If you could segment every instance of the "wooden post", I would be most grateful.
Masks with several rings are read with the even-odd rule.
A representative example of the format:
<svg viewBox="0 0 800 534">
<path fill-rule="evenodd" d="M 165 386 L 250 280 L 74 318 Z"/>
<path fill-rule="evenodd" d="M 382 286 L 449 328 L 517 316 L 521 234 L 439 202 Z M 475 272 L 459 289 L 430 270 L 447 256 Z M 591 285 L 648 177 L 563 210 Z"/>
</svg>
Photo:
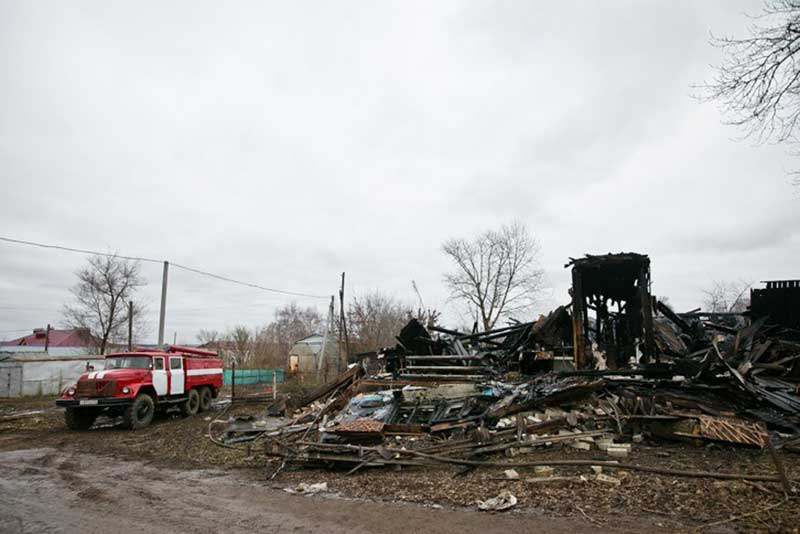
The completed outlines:
<svg viewBox="0 0 800 534">
<path fill-rule="evenodd" d="M 644 350 L 641 359 L 643 363 L 649 363 L 652 357 L 655 353 L 655 339 L 653 322 L 652 299 L 650 295 L 650 284 L 649 259 L 641 265 L 638 280 L 638 288 L 640 296 L 642 319 L 642 325 L 644 341 Z"/>
<path fill-rule="evenodd" d="M 132 352 L 132 341 L 133 319 L 133 302 L 129 300 L 128 319 L 128 352 Z"/>
<path fill-rule="evenodd" d="M 582 285 L 581 274 L 577 267 L 573 265 L 572 272 L 572 301 L 573 343 L 574 365 L 576 370 L 582 369 L 586 363 L 585 358 L 584 319 L 585 307 Z"/>
<path fill-rule="evenodd" d="M 272 396 L 273 400 L 277 399 L 277 370 L 273 368 L 272 373 Z"/>
<path fill-rule="evenodd" d="M 51 326 L 48 322 L 46 329 L 45 341 L 45 345 L 44 352 L 47 353 L 49 348 L 49 335 L 51 328 Z"/>
</svg>

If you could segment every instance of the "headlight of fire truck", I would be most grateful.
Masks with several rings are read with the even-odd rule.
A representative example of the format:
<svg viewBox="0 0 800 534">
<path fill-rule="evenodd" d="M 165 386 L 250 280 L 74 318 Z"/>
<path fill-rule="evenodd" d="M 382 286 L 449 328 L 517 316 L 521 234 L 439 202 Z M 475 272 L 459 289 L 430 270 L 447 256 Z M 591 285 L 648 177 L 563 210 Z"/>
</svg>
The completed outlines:
<svg viewBox="0 0 800 534">
<path fill-rule="evenodd" d="M 130 392 L 130 388 L 126 386 L 122 388 L 122 393 L 125 394 L 129 394 Z"/>
<path fill-rule="evenodd" d="M 76 391 L 74 387 L 69 387 L 68 389 L 67 387 L 66 393 L 68 396 L 72 396 L 74 395 Z"/>
</svg>

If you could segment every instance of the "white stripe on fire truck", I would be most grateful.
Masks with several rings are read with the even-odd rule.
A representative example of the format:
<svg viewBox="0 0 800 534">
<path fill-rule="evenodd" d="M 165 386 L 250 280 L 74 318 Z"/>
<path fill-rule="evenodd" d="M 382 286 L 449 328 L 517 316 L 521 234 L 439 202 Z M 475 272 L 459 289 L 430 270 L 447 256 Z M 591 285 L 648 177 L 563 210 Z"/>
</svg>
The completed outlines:
<svg viewBox="0 0 800 534">
<path fill-rule="evenodd" d="M 208 369 L 195 369 L 187 370 L 186 373 L 187 376 L 193 376 L 207 374 L 222 374 L 222 368 L 210 368 Z"/>
</svg>

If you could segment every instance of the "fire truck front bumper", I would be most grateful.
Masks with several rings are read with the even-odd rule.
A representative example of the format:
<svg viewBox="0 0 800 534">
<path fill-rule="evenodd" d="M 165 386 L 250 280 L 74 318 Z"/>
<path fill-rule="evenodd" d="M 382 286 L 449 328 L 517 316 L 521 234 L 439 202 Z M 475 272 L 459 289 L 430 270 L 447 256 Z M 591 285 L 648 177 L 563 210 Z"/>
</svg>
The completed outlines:
<svg viewBox="0 0 800 534">
<path fill-rule="evenodd" d="M 56 399 L 56 405 L 60 407 L 111 407 L 128 406 L 133 402 L 134 398 L 125 398 L 110 397 L 106 398 L 85 398 L 63 399 Z"/>
</svg>

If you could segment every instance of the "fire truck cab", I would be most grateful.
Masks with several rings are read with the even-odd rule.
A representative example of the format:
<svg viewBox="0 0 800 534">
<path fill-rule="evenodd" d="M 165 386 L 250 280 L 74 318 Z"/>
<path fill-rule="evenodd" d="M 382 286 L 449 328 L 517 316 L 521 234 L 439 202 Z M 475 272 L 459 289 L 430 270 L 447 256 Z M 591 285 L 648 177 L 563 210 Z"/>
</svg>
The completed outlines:
<svg viewBox="0 0 800 534">
<path fill-rule="evenodd" d="M 212 399 L 217 397 L 223 381 L 222 360 L 213 352 L 178 346 L 170 346 L 165 350 L 154 351 L 146 350 L 106 355 L 104 370 L 89 370 L 81 375 L 77 383 L 65 389 L 55 404 L 65 408 L 65 422 L 70 429 L 85 430 L 91 427 L 99 415 L 122 416 L 126 427 L 136 429 L 149 425 L 158 410 L 164 411 L 170 407 L 177 406 L 185 417 L 208 409 Z"/>
</svg>

